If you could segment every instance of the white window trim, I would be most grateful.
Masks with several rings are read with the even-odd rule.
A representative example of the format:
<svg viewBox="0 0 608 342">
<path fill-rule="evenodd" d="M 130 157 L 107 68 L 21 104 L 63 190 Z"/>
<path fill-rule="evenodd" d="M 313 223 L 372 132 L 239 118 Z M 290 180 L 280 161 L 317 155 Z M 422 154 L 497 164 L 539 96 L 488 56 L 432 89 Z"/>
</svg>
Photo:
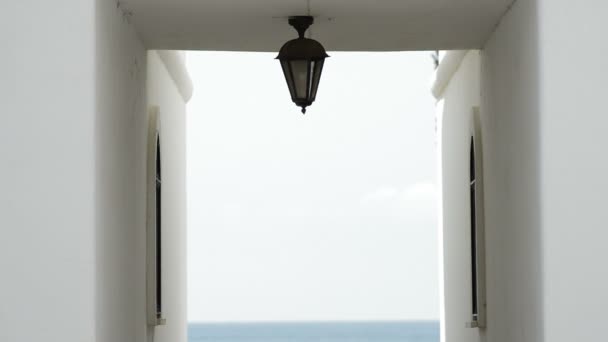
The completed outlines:
<svg viewBox="0 0 608 342">
<path fill-rule="evenodd" d="M 146 280 L 147 286 L 146 290 L 147 294 L 147 321 L 149 326 L 156 326 L 166 324 L 166 320 L 163 315 L 163 312 L 157 312 L 157 270 L 157 266 L 156 247 L 157 243 L 156 226 L 157 215 L 156 210 L 156 174 L 157 140 L 160 135 L 160 111 L 158 107 L 151 107 L 149 114 L 149 120 L 147 142 L 147 176 L 146 190 L 147 194 L 146 233 L 147 237 L 146 246 Z"/>
<path fill-rule="evenodd" d="M 473 314 L 471 304 L 471 320 L 467 323 L 467 327 L 472 328 L 485 328 L 487 324 L 486 271 L 485 229 L 484 204 L 483 149 L 482 140 L 480 111 L 479 107 L 473 107 L 469 128 L 470 135 L 473 139 L 473 147 L 475 158 L 475 180 L 476 188 L 475 204 L 476 248 L 477 278 L 477 317 L 475 318 Z M 469 155 L 469 144 L 467 144 L 467 155 Z"/>
</svg>

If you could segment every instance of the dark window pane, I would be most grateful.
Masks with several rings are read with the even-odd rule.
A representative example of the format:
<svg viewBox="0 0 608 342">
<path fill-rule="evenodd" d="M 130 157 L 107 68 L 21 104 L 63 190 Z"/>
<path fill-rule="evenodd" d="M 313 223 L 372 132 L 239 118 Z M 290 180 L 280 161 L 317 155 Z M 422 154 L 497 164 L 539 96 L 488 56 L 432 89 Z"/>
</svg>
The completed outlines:
<svg viewBox="0 0 608 342">
<path fill-rule="evenodd" d="M 471 251 L 472 297 L 472 305 L 473 319 L 476 320 L 478 313 L 478 292 L 477 269 L 477 244 L 476 217 L 476 191 L 475 158 L 474 141 L 472 137 L 470 147 L 470 197 L 471 235 Z"/>
<path fill-rule="evenodd" d="M 160 141 L 157 137 L 156 169 L 156 179 L 157 177 L 155 198 L 156 204 L 156 275 L 156 305 L 157 317 L 160 318 L 162 310 L 162 292 L 161 269 L 161 208 L 162 210 L 161 201 L 161 166 Z"/>
</svg>

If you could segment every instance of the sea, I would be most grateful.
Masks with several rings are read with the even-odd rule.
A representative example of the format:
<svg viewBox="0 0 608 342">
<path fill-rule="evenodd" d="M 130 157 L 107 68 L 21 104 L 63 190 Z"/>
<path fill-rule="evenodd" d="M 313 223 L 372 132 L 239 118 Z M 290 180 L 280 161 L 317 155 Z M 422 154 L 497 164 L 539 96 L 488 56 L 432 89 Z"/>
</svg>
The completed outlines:
<svg viewBox="0 0 608 342">
<path fill-rule="evenodd" d="M 195 342 L 326 342 L 439 342 L 439 322 L 430 321 L 375 322 L 300 322 L 278 323 L 191 323 L 188 327 L 188 342 Z"/>
</svg>

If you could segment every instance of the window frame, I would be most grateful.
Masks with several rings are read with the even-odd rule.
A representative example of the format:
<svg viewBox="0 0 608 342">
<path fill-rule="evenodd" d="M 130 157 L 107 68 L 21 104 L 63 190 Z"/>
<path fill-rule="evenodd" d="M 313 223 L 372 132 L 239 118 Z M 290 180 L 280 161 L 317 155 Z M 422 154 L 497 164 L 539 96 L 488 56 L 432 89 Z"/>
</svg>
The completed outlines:
<svg viewBox="0 0 608 342">
<path fill-rule="evenodd" d="M 486 311 L 487 307 L 486 296 L 485 240 L 485 229 L 483 189 L 483 155 L 480 116 L 480 112 L 478 107 L 474 107 L 472 111 L 469 136 L 468 151 L 469 180 L 468 184 L 470 224 L 470 262 L 471 300 L 470 307 L 471 311 L 470 322 L 466 325 L 471 328 L 486 328 Z"/>
<path fill-rule="evenodd" d="M 148 325 L 155 326 L 167 324 L 164 316 L 162 296 L 163 291 L 162 270 L 162 252 L 163 248 L 162 239 L 162 162 L 160 120 L 159 107 L 153 107 L 150 111 L 147 150 L 147 219 L 146 223 L 147 245 L 146 250 L 147 316 Z"/>
</svg>

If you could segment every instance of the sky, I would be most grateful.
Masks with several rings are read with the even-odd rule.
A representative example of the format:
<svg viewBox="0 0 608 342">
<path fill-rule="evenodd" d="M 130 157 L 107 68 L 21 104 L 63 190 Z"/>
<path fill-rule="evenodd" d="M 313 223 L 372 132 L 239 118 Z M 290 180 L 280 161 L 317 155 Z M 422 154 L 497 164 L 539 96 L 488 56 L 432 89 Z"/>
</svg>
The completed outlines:
<svg viewBox="0 0 608 342">
<path fill-rule="evenodd" d="M 439 319 L 438 288 L 434 101 L 429 90 L 433 64 L 428 52 L 388 53 L 331 53 L 325 64 L 316 101 L 304 116 L 292 102 L 275 53 L 188 52 L 187 63 L 194 85 L 194 94 L 188 106 L 187 127 L 188 263 L 188 318 L 190 322 L 412 320 Z"/>
</svg>

